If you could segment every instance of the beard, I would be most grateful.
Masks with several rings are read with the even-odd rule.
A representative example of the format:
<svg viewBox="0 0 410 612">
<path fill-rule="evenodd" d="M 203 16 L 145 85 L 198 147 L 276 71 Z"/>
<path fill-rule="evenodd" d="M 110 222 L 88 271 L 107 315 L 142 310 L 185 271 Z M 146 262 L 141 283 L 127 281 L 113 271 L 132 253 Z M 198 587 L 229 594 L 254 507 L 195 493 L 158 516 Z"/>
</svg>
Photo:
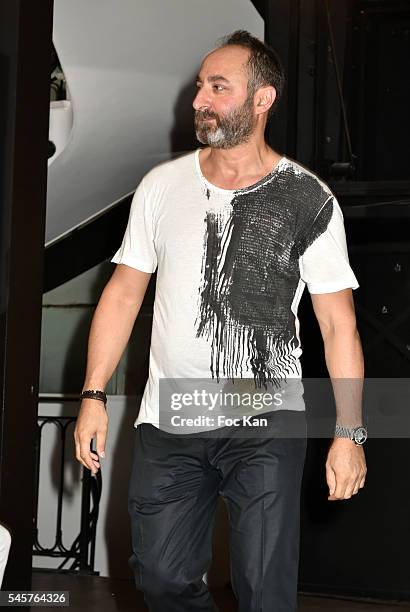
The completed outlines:
<svg viewBox="0 0 410 612">
<path fill-rule="evenodd" d="M 254 131 L 256 123 L 256 118 L 253 113 L 253 95 L 248 94 L 247 98 L 243 104 L 226 114 L 222 116 L 210 111 L 196 111 L 194 120 L 195 124 L 196 138 L 202 143 L 215 148 L 224 149 L 228 149 L 247 142 Z M 212 118 L 215 122 L 205 121 Z"/>
</svg>

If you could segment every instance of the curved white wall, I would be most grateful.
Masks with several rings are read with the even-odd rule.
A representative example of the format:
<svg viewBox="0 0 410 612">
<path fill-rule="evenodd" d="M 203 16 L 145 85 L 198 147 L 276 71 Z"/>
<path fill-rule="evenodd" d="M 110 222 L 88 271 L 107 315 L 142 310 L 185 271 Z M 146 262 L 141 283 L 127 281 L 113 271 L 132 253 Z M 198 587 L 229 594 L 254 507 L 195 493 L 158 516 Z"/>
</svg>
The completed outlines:
<svg viewBox="0 0 410 612">
<path fill-rule="evenodd" d="M 150 168 L 178 151 L 178 134 L 185 134 L 192 130 L 191 92 L 188 88 L 193 82 L 203 55 L 214 46 L 218 38 L 238 28 L 248 30 L 263 39 L 263 21 L 249 0 L 89 0 L 55 0 L 53 41 L 69 87 L 72 109 L 72 128 L 64 149 L 52 159 L 49 166 L 46 232 L 46 244 L 50 243 L 134 191 L 143 174 Z"/>
</svg>

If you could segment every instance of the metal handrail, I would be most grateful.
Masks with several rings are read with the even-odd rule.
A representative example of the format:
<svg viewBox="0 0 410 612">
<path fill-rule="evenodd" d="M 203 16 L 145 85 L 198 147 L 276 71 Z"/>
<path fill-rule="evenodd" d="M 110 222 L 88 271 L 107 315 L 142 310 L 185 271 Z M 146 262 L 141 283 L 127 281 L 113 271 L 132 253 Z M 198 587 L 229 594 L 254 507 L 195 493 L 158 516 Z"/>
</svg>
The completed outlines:
<svg viewBox="0 0 410 612">
<path fill-rule="evenodd" d="M 102 487 L 101 469 L 93 477 L 90 470 L 82 466 L 81 517 L 79 532 L 69 548 L 64 545 L 62 539 L 63 534 L 62 523 L 64 480 L 64 472 L 67 432 L 68 428 L 78 417 L 56 416 L 38 416 L 38 422 L 36 446 L 35 511 L 33 530 L 33 555 L 54 558 L 61 558 L 63 562 L 56 568 L 40 568 L 44 571 L 67 571 L 67 565 L 72 559 L 68 571 L 89 574 L 100 574 L 94 570 L 96 531 Z M 53 545 L 47 548 L 42 546 L 39 541 L 38 524 L 38 512 L 40 473 L 41 439 L 44 426 L 52 422 L 59 428 L 61 443 L 59 478 L 57 502 L 57 516 L 55 536 Z M 78 401 L 80 395 L 42 395 L 38 398 L 42 403 L 57 400 L 69 401 Z"/>
</svg>

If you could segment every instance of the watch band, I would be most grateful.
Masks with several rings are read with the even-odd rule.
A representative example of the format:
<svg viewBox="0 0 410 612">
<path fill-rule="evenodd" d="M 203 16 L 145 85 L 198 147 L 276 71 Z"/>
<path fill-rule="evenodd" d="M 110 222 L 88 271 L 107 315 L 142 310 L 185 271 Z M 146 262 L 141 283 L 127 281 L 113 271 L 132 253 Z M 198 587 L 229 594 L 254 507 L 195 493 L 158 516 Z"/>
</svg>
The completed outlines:
<svg viewBox="0 0 410 612">
<path fill-rule="evenodd" d="M 353 433 L 355 428 L 351 428 L 337 424 L 336 423 L 335 430 L 335 436 L 338 437 L 346 437 L 350 439 L 352 439 Z"/>
<path fill-rule="evenodd" d="M 355 442 L 355 444 L 359 446 L 364 444 L 367 439 L 367 429 L 362 425 L 351 428 L 337 424 L 336 424 L 334 433 L 335 437 L 345 437 Z"/>
<path fill-rule="evenodd" d="M 106 405 L 107 401 L 107 397 L 104 391 L 100 390 L 96 390 L 88 389 L 89 390 L 84 390 L 80 395 L 80 399 L 93 399 L 101 401 Z"/>
</svg>

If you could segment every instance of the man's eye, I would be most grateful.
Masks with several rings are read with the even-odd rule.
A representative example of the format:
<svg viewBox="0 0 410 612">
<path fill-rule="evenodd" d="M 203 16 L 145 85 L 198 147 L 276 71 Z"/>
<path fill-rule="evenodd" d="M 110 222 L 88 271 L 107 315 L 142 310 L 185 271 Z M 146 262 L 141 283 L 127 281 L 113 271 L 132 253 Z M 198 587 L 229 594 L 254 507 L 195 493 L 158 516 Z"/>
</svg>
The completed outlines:
<svg viewBox="0 0 410 612">
<path fill-rule="evenodd" d="M 219 85 L 215 84 L 213 87 L 217 89 L 219 91 L 221 91 L 225 89 L 223 85 Z"/>
</svg>

